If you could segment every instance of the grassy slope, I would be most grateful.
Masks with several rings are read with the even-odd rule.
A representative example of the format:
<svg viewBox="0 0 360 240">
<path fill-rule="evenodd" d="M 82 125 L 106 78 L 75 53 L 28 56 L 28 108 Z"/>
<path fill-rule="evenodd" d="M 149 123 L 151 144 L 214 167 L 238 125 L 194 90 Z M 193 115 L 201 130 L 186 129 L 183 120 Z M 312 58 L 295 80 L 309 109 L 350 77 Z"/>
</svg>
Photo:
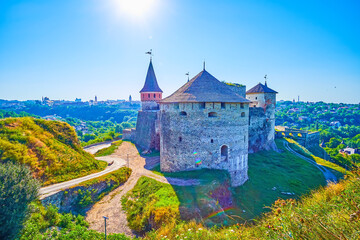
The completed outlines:
<svg viewBox="0 0 360 240">
<path fill-rule="evenodd" d="M 315 191 L 311 195 L 303 197 L 300 201 L 291 200 L 278 200 L 272 207 L 270 212 L 256 222 L 255 225 L 243 224 L 220 229 L 215 228 L 209 229 L 204 228 L 202 224 L 198 224 L 194 222 L 187 223 L 169 224 L 155 231 L 148 233 L 145 239 L 206 239 L 210 240 L 235 239 L 330 239 L 358 239 L 360 230 L 360 173 L 359 171 L 337 184 L 331 184 L 325 188 L 321 188 Z"/>
<path fill-rule="evenodd" d="M 270 210 L 264 206 L 270 206 L 279 198 L 285 199 L 294 198 L 298 198 L 302 195 L 308 193 L 313 189 L 325 185 L 325 179 L 319 170 L 302 159 L 295 156 L 285 150 L 281 142 L 277 141 L 281 153 L 273 151 L 265 152 L 261 152 L 249 155 L 249 178 L 251 179 L 242 186 L 235 188 L 229 188 L 229 177 L 226 171 L 212 170 L 203 169 L 198 171 L 194 171 L 175 173 L 161 173 L 158 167 L 153 170 L 164 177 L 191 178 L 201 179 L 202 185 L 198 186 L 167 186 L 162 197 L 158 198 L 144 197 L 153 192 L 148 190 L 151 189 L 156 185 L 160 185 L 154 180 L 148 180 L 146 186 L 139 181 L 136 186 L 136 194 L 129 193 L 127 198 L 136 201 L 142 202 L 143 198 L 150 198 L 154 203 L 141 207 L 139 207 L 147 204 L 140 204 L 134 203 L 128 213 L 133 216 L 134 223 L 136 214 L 144 216 L 151 213 L 155 215 L 157 211 L 156 202 L 162 201 L 162 198 L 169 198 L 175 194 L 177 198 L 172 198 L 172 207 L 180 206 L 180 212 L 182 217 L 188 219 L 195 217 L 206 225 L 211 226 L 215 224 L 231 224 L 253 219 Z M 223 214 L 218 214 L 212 217 L 212 213 L 225 208 L 227 215 Z M 290 192 L 296 194 L 291 196 L 282 194 L 281 192 Z M 145 224 L 147 218 L 136 219 Z M 137 226 L 137 229 L 141 228 L 146 229 L 145 225 L 140 226 L 142 227 Z M 174 216 L 179 216 L 177 212 Z M 275 186 L 276 190 L 272 190 Z"/>
<path fill-rule="evenodd" d="M 0 121 L 0 161 L 10 161 L 19 162 L 28 165 L 36 178 L 40 180 L 45 185 L 56 183 L 72 179 L 102 170 L 106 167 L 106 163 L 94 159 L 93 156 L 83 151 L 76 136 L 75 130 L 66 123 L 36 119 L 25 117 L 27 118 L 11 118 Z"/>
<path fill-rule="evenodd" d="M 127 193 L 122 199 L 122 205 L 124 210 L 127 211 L 127 218 L 130 228 L 138 232 L 149 230 L 150 224 L 152 228 L 157 228 L 166 223 L 175 223 L 179 218 L 179 213 L 178 208 L 180 204 L 174 191 L 171 185 L 158 182 L 156 180 L 142 176 L 130 193 Z"/>
<path fill-rule="evenodd" d="M 321 172 L 315 167 L 302 159 L 289 152 L 284 148 L 281 140 L 277 140 L 276 143 L 281 153 L 273 151 L 264 151 L 253 154 L 249 154 L 249 171 L 248 169 L 249 180 L 244 185 L 234 189 L 236 197 L 236 202 L 239 208 L 246 211 L 239 214 L 245 219 L 252 219 L 267 210 L 263 208 L 270 205 L 279 198 L 285 199 L 292 198 L 298 198 L 314 189 L 325 185 L 325 179 Z M 281 192 L 288 192 L 296 194 L 294 195 L 285 195 Z"/>
<path fill-rule="evenodd" d="M 121 145 L 122 141 L 123 140 L 117 140 L 119 141 L 112 142 L 111 146 L 109 146 L 109 147 L 98 150 L 95 154 L 96 157 L 98 157 L 110 155 L 115 152 L 116 149 Z"/>
<path fill-rule="evenodd" d="M 299 153 L 313 160 L 318 164 L 326 167 L 330 169 L 334 174 L 337 178 L 341 178 L 346 174 L 351 174 L 351 173 L 342 167 L 338 165 L 315 155 L 311 152 L 292 139 L 286 138 L 285 140 L 289 142 L 289 146 L 294 150 Z M 312 147 L 313 150 L 318 151 L 320 150 Z"/>
</svg>

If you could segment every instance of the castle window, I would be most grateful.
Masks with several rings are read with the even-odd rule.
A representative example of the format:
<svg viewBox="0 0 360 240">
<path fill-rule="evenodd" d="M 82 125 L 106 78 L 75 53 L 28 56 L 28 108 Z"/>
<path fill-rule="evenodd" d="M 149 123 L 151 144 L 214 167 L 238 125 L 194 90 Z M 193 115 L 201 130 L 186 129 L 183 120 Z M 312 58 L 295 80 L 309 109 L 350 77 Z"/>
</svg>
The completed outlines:
<svg viewBox="0 0 360 240">
<path fill-rule="evenodd" d="M 208 117 L 217 117 L 217 113 L 215 112 L 210 112 L 209 114 L 208 112 Z"/>
<path fill-rule="evenodd" d="M 179 137 L 179 142 L 182 142 L 182 137 Z"/>
<path fill-rule="evenodd" d="M 175 104 L 174 105 L 175 109 L 179 109 L 179 104 L 177 103 Z"/>
<path fill-rule="evenodd" d="M 257 100 L 257 97 L 254 98 Z"/>
<path fill-rule="evenodd" d="M 200 109 L 205 109 L 205 102 L 201 103 L 200 104 Z"/>
<path fill-rule="evenodd" d="M 181 111 L 180 114 L 180 116 L 187 116 L 187 113 L 185 111 Z"/>
<path fill-rule="evenodd" d="M 225 103 L 221 103 L 221 108 L 224 109 L 225 109 Z"/>
<path fill-rule="evenodd" d="M 161 98 L 161 94 L 159 94 L 159 98 Z"/>
<path fill-rule="evenodd" d="M 215 140 L 211 139 L 211 143 L 215 142 L 213 141 Z"/>
<path fill-rule="evenodd" d="M 241 102 L 240 106 L 243 110 L 244 107 L 244 104 L 242 103 Z"/>
<path fill-rule="evenodd" d="M 227 161 L 228 159 L 228 146 L 224 145 L 221 147 L 221 161 Z"/>
<path fill-rule="evenodd" d="M 156 94 L 154 94 L 154 98 L 156 98 Z"/>
<path fill-rule="evenodd" d="M 245 117 L 245 112 L 242 112 L 241 115 L 241 117 Z"/>
<path fill-rule="evenodd" d="M 148 98 L 150 98 L 150 94 L 148 94 Z"/>
</svg>

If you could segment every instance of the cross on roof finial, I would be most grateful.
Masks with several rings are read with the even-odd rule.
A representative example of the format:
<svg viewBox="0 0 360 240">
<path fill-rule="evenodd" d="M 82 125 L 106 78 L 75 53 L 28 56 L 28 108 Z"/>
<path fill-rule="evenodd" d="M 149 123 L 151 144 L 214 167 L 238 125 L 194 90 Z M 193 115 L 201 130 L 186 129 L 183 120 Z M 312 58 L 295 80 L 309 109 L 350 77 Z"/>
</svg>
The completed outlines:
<svg viewBox="0 0 360 240">
<path fill-rule="evenodd" d="M 205 61 L 204 59 L 203 66 L 203 70 L 205 70 Z"/>
<path fill-rule="evenodd" d="M 153 57 L 152 50 L 151 48 L 150 51 L 146 52 L 145 53 L 145 54 L 149 54 L 150 56 L 150 62 L 152 59 L 152 55 Z"/>
</svg>

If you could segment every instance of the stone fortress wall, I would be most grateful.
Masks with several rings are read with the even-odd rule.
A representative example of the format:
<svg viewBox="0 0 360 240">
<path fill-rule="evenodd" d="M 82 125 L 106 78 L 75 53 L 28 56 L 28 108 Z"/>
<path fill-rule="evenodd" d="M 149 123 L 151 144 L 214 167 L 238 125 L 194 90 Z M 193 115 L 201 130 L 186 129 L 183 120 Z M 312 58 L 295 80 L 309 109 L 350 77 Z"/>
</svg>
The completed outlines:
<svg viewBox="0 0 360 240">
<path fill-rule="evenodd" d="M 133 139 L 129 139 L 131 140 L 141 147 L 141 149 L 146 150 L 152 150 L 150 149 L 160 150 L 160 144 L 159 146 L 160 140 L 159 134 L 158 119 L 158 110 L 147 110 L 143 111 L 139 111 L 138 114 L 135 134 L 133 134 Z"/>
<path fill-rule="evenodd" d="M 275 138 L 275 113 L 276 95 L 267 93 L 250 94 L 246 95 L 246 86 L 242 85 L 229 85 L 230 88 L 235 92 L 249 100 L 252 101 L 249 108 L 249 144 L 248 142 L 249 149 L 249 153 L 254 153 L 261 150 L 267 150 L 276 149 Z"/>
<path fill-rule="evenodd" d="M 248 178 L 247 174 L 248 142 L 248 138 L 249 130 L 248 126 L 249 112 L 248 104 L 214 103 L 171 103 L 160 105 L 160 135 L 162 136 L 160 140 L 160 153 L 161 171 L 171 172 L 190 170 L 203 168 L 220 169 L 226 170 L 230 173 L 232 185 L 237 186 L 243 184 Z"/>
</svg>

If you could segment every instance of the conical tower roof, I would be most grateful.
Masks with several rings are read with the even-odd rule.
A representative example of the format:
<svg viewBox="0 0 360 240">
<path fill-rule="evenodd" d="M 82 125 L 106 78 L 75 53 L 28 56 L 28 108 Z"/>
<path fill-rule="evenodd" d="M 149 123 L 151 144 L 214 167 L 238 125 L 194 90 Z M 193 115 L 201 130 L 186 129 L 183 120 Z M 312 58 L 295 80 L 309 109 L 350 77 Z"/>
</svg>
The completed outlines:
<svg viewBox="0 0 360 240">
<path fill-rule="evenodd" d="M 245 103 L 249 103 L 249 101 L 233 91 L 230 87 L 223 83 L 218 80 L 204 69 L 198 74 L 188 82 L 168 97 L 160 101 L 160 103 L 165 103 L 188 102 L 222 102 Z"/>
<path fill-rule="evenodd" d="M 157 81 L 153 67 L 151 58 L 150 60 L 150 63 L 148 69 L 146 78 L 144 86 L 141 90 L 140 93 L 145 92 L 163 92 L 158 85 Z"/>
<path fill-rule="evenodd" d="M 265 85 L 261 84 L 262 83 L 257 84 L 257 85 L 246 92 L 246 94 L 259 93 L 279 93 L 273 90 L 268 87 L 267 88 L 267 84 L 265 81 Z"/>
</svg>

